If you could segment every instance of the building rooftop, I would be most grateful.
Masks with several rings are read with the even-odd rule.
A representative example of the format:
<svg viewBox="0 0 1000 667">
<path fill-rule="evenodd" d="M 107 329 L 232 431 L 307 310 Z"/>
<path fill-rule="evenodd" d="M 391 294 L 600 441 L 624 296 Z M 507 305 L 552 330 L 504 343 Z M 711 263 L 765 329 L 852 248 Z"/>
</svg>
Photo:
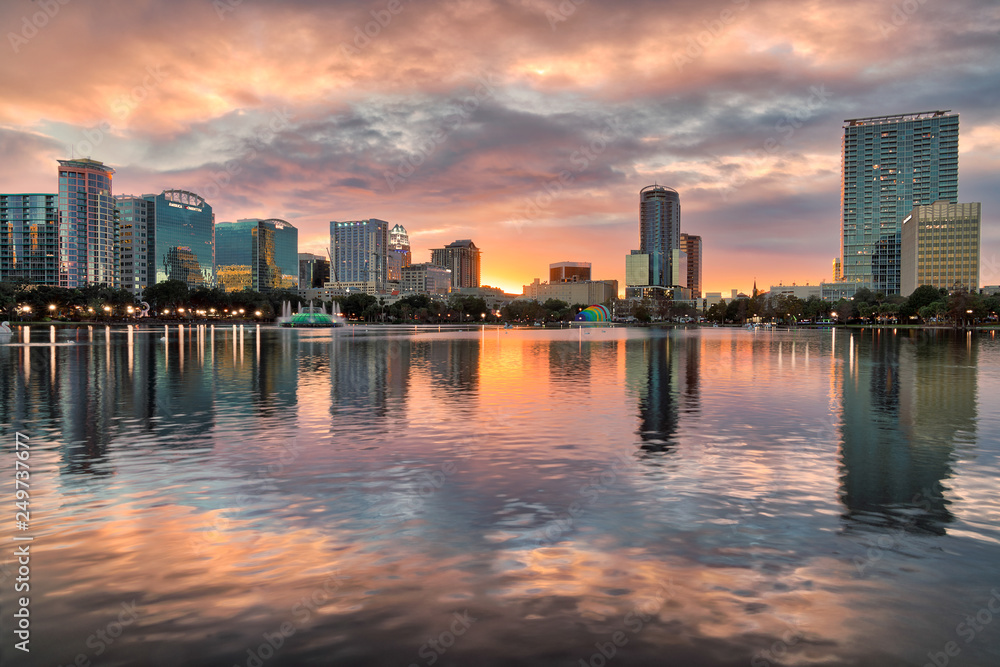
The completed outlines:
<svg viewBox="0 0 1000 667">
<path fill-rule="evenodd" d="M 925 118 L 929 118 L 940 117 L 949 114 L 952 110 L 937 110 L 933 111 L 926 111 L 864 118 L 848 119 L 844 120 L 845 127 L 863 125 L 902 122 L 917 120 Z"/>
</svg>

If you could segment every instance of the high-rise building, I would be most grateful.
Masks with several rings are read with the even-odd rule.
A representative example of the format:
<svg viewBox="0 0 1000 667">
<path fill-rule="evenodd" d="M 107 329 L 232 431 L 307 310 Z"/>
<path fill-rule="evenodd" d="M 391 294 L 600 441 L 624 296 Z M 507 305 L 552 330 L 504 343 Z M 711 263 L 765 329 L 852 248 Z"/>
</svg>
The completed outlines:
<svg viewBox="0 0 1000 667">
<path fill-rule="evenodd" d="M 319 255 L 308 253 L 298 253 L 299 271 L 299 289 L 321 288 L 329 281 L 330 273 L 330 265 L 327 258 Z"/>
<path fill-rule="evenodd" d="M 431 250 L 431 263 L 452 270 L 452 288 L 460 288 L 479 287 L 481 274 L 481 250 L 470 240 L 457 240 L 443 248 Z"/>
<path fill-rule="evenodd" d="M 678 193 L 674 189 L 658 185 L 644 187 L 640 192 L 640 241 L 639 254 L 649 255 L 650 285 L 667 287 L 672 285 L 672 251 L 680 248 L 680 221 L 681 213 Z"/>
<path fill-rule="evenodd" d="M 155 258 L 154 252 L 155 242 L 155 202 L 141 196 L 127 195 L 119 195 L 115 197 L 116 206 L 119 212 L 121 286 L 137 296 L 141 295 L 146 288 L 156 283 Z"/>
<path fill-rule="evenodd" d="M 24 281 L 34 284 L 55 286 L 59 285 L 58 258 L 58 194 L 0 194 L 0 281 Z"/>
<path fill-rule="evenodd" d="M 549 283 L 580 282 L 591 280 L 591 263 L 587 262 L 575 262 L 567 261 L 550 264 Z"/>
<path fill-rule="evenodd" d="M 197 194 L 182 190 L 166 190 L 158 195 L 143 195 L 144 199 L 153 202 L 155 209 L 155 243 L 151 243 L 155 273 L 155 283 L 171 280 L 180 280 L 186 282 L 189 288 L 216 286 L 215 265 L 215 217 L 211 206 Z"/>
<path fill-rule="evenodd" d="M 183 190 L 166 190 L 159 194 L 123 195 L 114 197 L 119 213 L 122 286 L 138 295 L 148 286 L 169 280 L 178 280 L 186 283 L 189 288 L 216 286 L 215 267 L 215 221 L 212 207 L 199 195 Z"/>
<path fill-rule="evenodd" d="M 402 269 L 411 264 L 411 250 L 407 232 L 405 228 L 398 224 L 389 231 L 388 240 L 388 250 L 387 281 L 402 282 Z"/>
<path fill-rule="evenodd" d="M 235 222 L 224 222 L 216 225 L 216 262 L 217 284 L 226 291 L 238 291 L 246 289 L 263 292 L 279 289 L 293 290 L 298 288 L 299 269 L 297 229 L 285 221 L 277 219 L 242 219 Z"/>
<path fill-rule="evenodd" d="M 936 202 L 929 205 L 916 206 L 903 221 L 901 239 L 901 294 L 907 296 L 922 284 L 950 290 L 964 288 L 970 291 L 978 291 L 981 241 L 981 203 L 960 203 Z"/>
<path fill-rule="evenodd" d="M 120 282 L 118 222 L 112 190 L 113 169 L 96 160 L 86 159 L 59 160 L 59 287 L 73 288 L 89 284 L 103 284 L 117 288 Z"/>
<path fill-rule="evenodd" d="M 452 274 L 450 270 L 431 263 L 409 264 L 402 269 L 401 290 L 404 293 L 447 294 L 451 291 Z"/>
<path fill-rule="evenodd" d="M 958 189 L 958 146 L 959 116 L 944 110 L 845 120 L 842 153 L 842 188 L 841 249 L 843 280 L 887 294 L 900 294 L 900 251 L 902 220 L 914 207 L 940 201 L 956 202 Z"/>
<path fill-rule="evenodd" d="M 384 287 L 388 274 L 388 222 L 377 219 L 366 219 L 351 221 L 331 221 L 330 226 L 332 264 L 331 269 L 331 281 L 335 283 L 373 283 L 379 288 Z"/>
<path fill-rule="evenodd" d="M 691 289 L 693 298 L 701 298 L 702 290 L 702 238 L 699 236 L 680 233 L 680 249 L 686 253 L 687 259 L 687 274 L 685 286 Z"/>
<path fill-rule="evenodd" d="M 841 281 L 842 277 L 841 261 L 839 257 L 835 257 L 832 262 L 832 276 L 833 282 L 837 282 Z"/>
</svg>

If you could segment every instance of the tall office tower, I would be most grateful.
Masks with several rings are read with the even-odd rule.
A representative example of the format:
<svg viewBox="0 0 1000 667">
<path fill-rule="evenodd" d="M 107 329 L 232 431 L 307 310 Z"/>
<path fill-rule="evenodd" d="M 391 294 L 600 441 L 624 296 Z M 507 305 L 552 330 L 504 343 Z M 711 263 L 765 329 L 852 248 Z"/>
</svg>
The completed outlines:
<svg viewBox="0 0 1000 667">
<path fill-rule="evenodd" d="M 842 274 L 841 265 L 841 261 L 839 257 L 835 257 L 832 262 L 832 276 L 833 282 L 837 282 L 841 281 Z"/>
<path fill-rule="evenodd" d="M 843 280 L 887 294 L 898 294 L 900 290 L 900 249 L 902 220 L 914 207 L 939 201 L 956 202 L 958 189 L 958 146 L 959 116 L 945 110 L 845 120 L 842 153 L 843 166 L 841 239 Z"/>
<path fill-rule="evenodd" d="M 319 255 L 308 253 L 298 253 L 299 271 L 299 289 L 323 287 L 329 280 L 330 272 L 330 266 L 327 258 Z"/>
<path fill-rule="evenodd" d="M 387 280 L 395 282 L 402 282 L 402 269 L 411 264 L 411 253 L 407 230 L 397 223 L 389 232 L 388 241 L 388 253 Z"/>
<path fill-rule="evenodd" d="M 118 223 L 112 191 L 112 178 L 115 171 L 101 162 L 89 159 L 59 160 L 59 287 L 73 288 L 89 284 L 104 284 L 118 288 L 120 281 Z"/>
<path fill-rule="evenodd" d="M 155 283 L 168 280 L 180 280 L 186 282 L 189 288 L 216 286 L 215 265 L 215 217 L 211 206 L 197 194 L 182 190 L 166 190 L 158 195 L 143 195 L 144 199 L 152 202 L 155 208 L 155 245 L 150 243 L 155 270 Z"/>
<path fill-rule="evenodd" d="M 388 250 L 388 222 L 377 219 L 368 219 L 353 221 L 330 221 L 331 247 L 331 282 L 371 282 L 381 289 L 387 280 Z"/>
<path fill-rule="evenodd" d="M 567 261 L 550 264 L 549 283 L 583 282 L 591 280 L 592 270 L 592 266 L 590 262 L 576 262 Z"/>
<path fill-rule="evenodd" d="M 452 288 L 458 288 L 479 287 L 481 276 L 481 250 L 470 240 L 457 240 L 443 248 L 431 250 L 431 263 L 435 265 L 450 269 L 452 273 Z"/>
<path fill-rule="evenodd" d="M 297 229 L 285 221 L 277 219 L 242 219 L 235 222 L 225 222 L 215 225 L 216 277 L 218 286 L 227 291 L 250 290 L 264 292 L 281 289 L 294 290 L 299 287 L 298 238 Z"/>
<path fill-rule="evenodd" d="M 672 251 L 680 248 L 680 210 L 679 195 L 674 189 L 657 185 L 644 187 L 640 192 L 640 244 L 639 253 L 649 255 L 650 285 L 667 287 L 672 284 Z"/>
<path fill-rule="evenodd" d="M 0 194 L 0 281 L 23 281 L 34 284 L 55 286 L 59 285 L 58 260 L 58 194 Z"/>
<path fill-rule="evenodd" d="M 155 217 L 155 206 L 153 202 L 140 196 L 128 195 L 117 195 L 114 201 L 119 212 L 120 234 L 120 252 L 121 286 L 139 297 L 147 287 L 156 284 L 154 253 Z"/>
<path fill-rule="evenodd" d="M 918 286 L 925 285 L 948 289 L 964 288 L 970 291 L 978 291 L 981 241 L 981 203 L 958 203 L 936 202 L 929 205 L 916 206 L 903 221 L 901 239 L 901 294 L 908 297 Z"/>
<path fill-rule="evenodd" d="M 702 238 L 699 236 L 680 233 L 680 249 L 686 253 L 687 257 L 687 276 L 686 285 L 692 292 L 692 298 L 701 298 L 702 290 Z"/>
</svg>

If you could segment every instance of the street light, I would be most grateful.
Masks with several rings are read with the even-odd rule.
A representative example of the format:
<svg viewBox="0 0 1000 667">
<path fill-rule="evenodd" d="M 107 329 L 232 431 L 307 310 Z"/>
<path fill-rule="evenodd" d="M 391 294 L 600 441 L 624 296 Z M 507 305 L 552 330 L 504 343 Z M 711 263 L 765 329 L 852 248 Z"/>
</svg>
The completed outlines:
<svg viewBox="0 0 1000 667">
<path fill-rule="evenodd" d="M 261 317 L 262 313 L 262 311 L 258 310 L 254 312 L 257 317 Z M 241 311 L 242 313 L 242 310 Z"/>
</svg>

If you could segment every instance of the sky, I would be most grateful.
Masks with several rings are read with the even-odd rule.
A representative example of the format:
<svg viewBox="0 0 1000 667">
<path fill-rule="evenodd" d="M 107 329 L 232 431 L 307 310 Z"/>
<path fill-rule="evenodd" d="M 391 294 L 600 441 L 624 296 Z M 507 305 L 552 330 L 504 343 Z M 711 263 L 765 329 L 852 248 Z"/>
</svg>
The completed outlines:
<svg viewBox="0 0 1000 667">
<path fill-rule="evenodd" d="M 831 262 L 840 252 L 840 144 L 844 119 L 949 108 L 960 115 L 959 200 L 983 202 L 982 284 L 1000 284 L 1000 178 L 1000 4 L 996 0 L 810 1 L 744 0 L 621 1 L 569 0 L 376 0 L 372 2 L 227 0 L 129 1 L 9 0 L 0 5 L 4 39 L 0 47 L 0 192 L 55 192 L 57 159 L 91 157 L 115 168 L 114 194 L 158 193 L 165 189 L 191 190 L 212 204 L 217 222 L 253 217 L 285 219 L 299 229 L 300 252 L 326 253 L 330 221 L 381 218 L 409 230 L 414 262 L 429 261 L 431 249 L 467 237 L 482 249 L 482 282 L 516 293 L 558 261 L 591 261 L 594 278 L 624 280 L 625 255 L 638 246 L 639 189 L 652 183 L 673 187 L 681 194 L 681 231 L 702 236 L 704 292 L 831 280 Z"/>
</svg>

